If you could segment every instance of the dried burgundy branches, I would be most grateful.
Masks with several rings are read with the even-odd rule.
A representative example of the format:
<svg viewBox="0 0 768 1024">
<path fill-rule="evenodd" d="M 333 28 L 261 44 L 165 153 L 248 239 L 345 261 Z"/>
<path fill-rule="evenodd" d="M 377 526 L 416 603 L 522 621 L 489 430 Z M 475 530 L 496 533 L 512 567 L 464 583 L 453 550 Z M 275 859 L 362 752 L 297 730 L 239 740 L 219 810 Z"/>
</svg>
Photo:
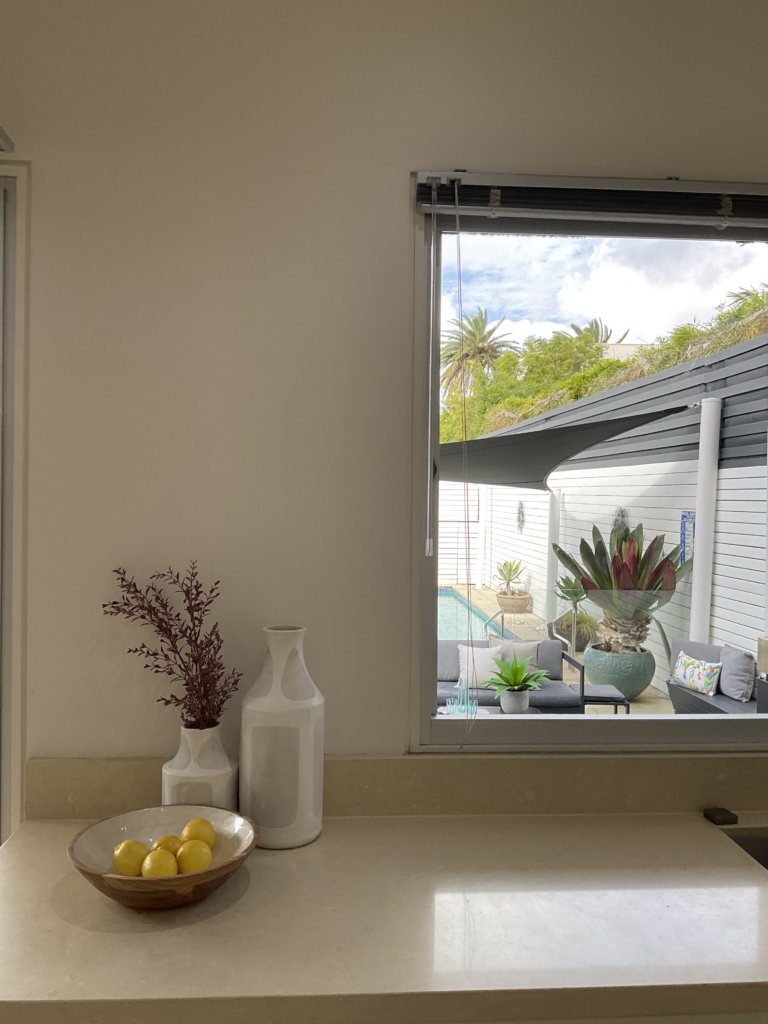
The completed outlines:
<svg viewBox="0 0 768 1024">
<path fill-rule="evenodd" d="M 225 702 L 237 689 L 242 674 L 233 670 L 226 675 L 221 653 L 222 641 L 217 622 L 206 634 L 203 628 L 205 619 L 219 593 L 219 580 L 206 591 L 199 581 L 196 562 L 192 562 L 184 577 L 170 569 L 152 575 L 150 584 L 142 590 L 123 568 L 114 569 L 122 595 L 120 599 L 103 604 L 104 614 L 111 616 L 122 616 L 152 627 L 158 638 L 158 646 L 154 649 L 145 644 L 127 650 L 146 659 L 144 667 L 156 674 L 166 675 L 181 683 L 185 691 L 184 696 L 158 697 L 159 702 L 181 708 L 183 726 L 202 729 L 216 726 L 224 709 Z M 161 588 L 164 583 L 182 596 L 183 613 L 176 610 Z"/>
</svg>

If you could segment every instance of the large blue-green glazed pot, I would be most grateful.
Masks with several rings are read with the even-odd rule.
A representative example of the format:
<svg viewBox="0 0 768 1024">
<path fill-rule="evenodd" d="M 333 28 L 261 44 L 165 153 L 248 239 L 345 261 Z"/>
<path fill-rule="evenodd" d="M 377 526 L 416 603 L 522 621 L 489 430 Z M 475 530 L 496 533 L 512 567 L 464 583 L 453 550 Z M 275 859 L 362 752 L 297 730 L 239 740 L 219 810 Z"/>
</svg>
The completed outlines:
<svg viewBox="0 0 768 1024">
<path fill-rule="evenodd" d="M 655 660 L 653 654 L 649 651 L 622 653 L 606 652 L 589 645 L 584 652 L 583 661 L 588 681 L 596 685 L 613 685 L 630 701 L 635 700 L 650 684 L 655 672 Z"/>
</svg>

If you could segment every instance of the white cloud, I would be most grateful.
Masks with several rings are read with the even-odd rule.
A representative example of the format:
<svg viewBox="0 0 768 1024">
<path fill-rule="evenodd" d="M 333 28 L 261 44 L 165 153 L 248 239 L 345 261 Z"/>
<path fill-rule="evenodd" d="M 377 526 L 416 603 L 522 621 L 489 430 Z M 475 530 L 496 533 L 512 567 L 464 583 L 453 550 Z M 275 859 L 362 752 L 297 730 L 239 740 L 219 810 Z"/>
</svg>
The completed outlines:
<svg viewBox="0 0 768 1024">
<path fill-rule="evenodd" d="M 730 291 L 768 282 L 768 245 L 713 241 L 616 238 L 564 238 L 545 236 L 463 234 L 461 242 L 463 309 L 487 308 L 493 317 L 505 316 L 511 322 L 505 326 L 517 341 L 531 334 L 547 336 L 555 330 L 599 316 L 619 337 L 628 328 L 628 341 L 650 341 L 691 319 L 708 320 Z M 453 320 L 457 303 L 455 275 L 455 238 L 449 235 L 444 241 L 444 310 L 450 308 Z"/>
<path fill-rule="evenodd" d="M 629 329 L 628 341 L 651 342 L 677 325 L 695 319 L 708 320 L 730 291 L 768 281 L 768 245 L 739 246 L 733 243 L 606 239 L 601 241 L 584 268 L 578 268 L 566 275 L 557 296 L 558 308 L 573 318 L 601 317 L 618 335 Z"/>
<path fill-rule="evenodd" d="M 503 333 L 508 333 L 514 342 L 522 342 L 531 336 L 547 338 L 557 331 L 568 330 L 570 325 L 567 323 L 547 321 L 535 321 L 526 318 L 516 321 L 508 320 L 503 323 L 502 327 Z"/>
</svg>

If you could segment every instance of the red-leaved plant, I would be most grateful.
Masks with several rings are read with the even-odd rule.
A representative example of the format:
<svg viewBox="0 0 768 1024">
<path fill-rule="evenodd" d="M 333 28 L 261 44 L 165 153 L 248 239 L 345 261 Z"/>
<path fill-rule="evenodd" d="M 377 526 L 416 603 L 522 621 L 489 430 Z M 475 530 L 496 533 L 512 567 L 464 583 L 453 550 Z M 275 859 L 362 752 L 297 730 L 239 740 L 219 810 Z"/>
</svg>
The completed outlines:
<svg viewBox="0 0 768 1024">
<path fill-rule="evenodd" d="M 182 684 L 185 692 L 183 696 L 158 697 L 158 702 L 181 708 L 182 724 L 189 728 L 207 729 L 218 724 L 226 701 L 237 689 L 242 673 L 233 671 L 226 675 L 221 653 L 222 641 L 217 623 L 206 633 L 204 629 L 204 621 L 219 593 L 219 580 L 206 590 L 198 579 L 197 563 L 193 561 L 184 577 L 170 569 L 150 575 L 150 583 L 144 590 L 121 568 L 114 570 L 122 597 L 103 605 L 104 615 L 119 616 L 151 626 L 158 638 L 158 646 L 153 648 L 144 643 L 128 650 L 146 659 L 144 667 L 156 674 L 165 675 Z M 164 583 L 182 596 L 183 612 L 177 611 L 161 588 Z"/>
</svg>

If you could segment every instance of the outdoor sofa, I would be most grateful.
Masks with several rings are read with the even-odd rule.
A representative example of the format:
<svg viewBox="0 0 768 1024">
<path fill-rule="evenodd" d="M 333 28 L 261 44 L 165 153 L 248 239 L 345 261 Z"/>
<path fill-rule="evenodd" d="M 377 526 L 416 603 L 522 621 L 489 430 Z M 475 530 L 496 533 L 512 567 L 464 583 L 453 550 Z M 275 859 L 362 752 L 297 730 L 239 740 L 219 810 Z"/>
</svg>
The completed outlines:
<svg viewBox="0 0 768 1024">
<path fill-rule="evenodd" d="M 723 647 L 699 642 L 670 638 L 670 677 L 668 681 L 668 691 L 676 714 L 768 714 L 768 682 L 758 674 L 755 675 L 755 685 L 751 698 L 747 701 L 739 700 L 720 691 L 721 680 L 717 692 L 711 695 L 707 695 L 690 688 L 674 680 L 672 676 L 678 655 L 682 652 L 692 658 L 709 663 L 721 663 Z"/>
<path fill-rule="evenodd" d="M 560 640 L 544 639 L 539 643 L 536 667 L 547 672 L 548 678 L 540 682 L 540 689 L 530 690 L 530 706 L 546 714 L 584 714 L 584 673 L 583 666 L 563 650 L 563 645 Z M 446 706 L 446 698 L 457 697 L 456 685 L 459 678 L 459 645 L 470 646 L 468 640 L 438 640 L 437 659 L 438 664 L 437 697 L 438 706 Z M 500 702 L 495 696 L 495 688 L 474 688 L 469 691 L 470 698 L 476 699 L 481 707 L 499 706 Z M 563 681 L 563 665 L 564 659 L 580 672 L 580 684 L 570 685 Z M 489 640 L 475 640 L 470 645 L 479 648 L 488 648 Z"/>
</svg>

